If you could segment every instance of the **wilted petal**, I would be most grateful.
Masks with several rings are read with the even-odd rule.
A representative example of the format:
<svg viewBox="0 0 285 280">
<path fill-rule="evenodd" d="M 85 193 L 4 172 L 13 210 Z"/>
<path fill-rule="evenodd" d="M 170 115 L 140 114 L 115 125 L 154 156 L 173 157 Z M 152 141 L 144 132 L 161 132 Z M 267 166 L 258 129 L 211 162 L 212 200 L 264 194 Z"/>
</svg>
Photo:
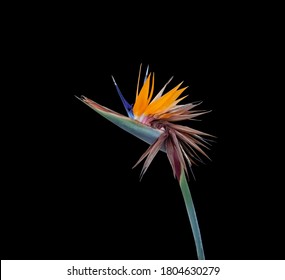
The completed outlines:
<svg viewBox="0 0 285 280">
<path fill-rule="evenodd" d="M 163 133 L 145 152 L 140 158 L 136 164 L 132 167 L 134 168 L 142 161 L 146 158 L 141 173 L 140 178 L 142 178 L 145 173 L 150 165 L 152 161 L 158 152 L 160 150 L 164 149 L 164 143 L 168 136 L 166 133 Z"/>
<path fill-rule="evenodd" d="M 169 136 L 167 140 L 166 141 L 166 152 L 172 168 L 174 177 L 178 179 L 179 180 L 182 170 L 186 170 L 185 171 L 187 175 L 187 169 L 184 158 L 184 155 L 181 149 L 181 145 L 178 140 L 176 134 L 176 132 L 172 130 L 169 130 Z"/>
</svg>

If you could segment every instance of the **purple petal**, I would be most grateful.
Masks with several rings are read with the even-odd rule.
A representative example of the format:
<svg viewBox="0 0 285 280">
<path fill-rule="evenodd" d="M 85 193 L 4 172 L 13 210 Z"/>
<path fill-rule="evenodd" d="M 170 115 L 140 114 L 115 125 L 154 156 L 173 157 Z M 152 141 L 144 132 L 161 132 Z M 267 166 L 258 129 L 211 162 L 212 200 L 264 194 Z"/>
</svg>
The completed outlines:
<svg viewBox="0 0 285 280">
<path fill-rule="evenodd" d="M 133 109 L 132 105 L 129 104 L 124 97 L 121 92 L 113 76 L 111 76 L 112 78 L 117 91 L 123 104 L 126 111 L 129 117 L 133 119 L 134 117 L 133 113 Z"/>
</svg>

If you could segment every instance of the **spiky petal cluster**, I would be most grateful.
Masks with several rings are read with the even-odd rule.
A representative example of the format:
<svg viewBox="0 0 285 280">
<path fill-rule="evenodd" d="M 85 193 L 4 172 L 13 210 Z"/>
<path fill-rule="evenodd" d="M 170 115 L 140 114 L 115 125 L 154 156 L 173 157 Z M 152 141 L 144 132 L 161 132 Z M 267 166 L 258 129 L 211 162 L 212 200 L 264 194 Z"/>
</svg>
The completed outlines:
<svg viewBox="0 0 285 280">
<path fill-rule="evenodd" d="M 208 158 L 207 154 L 204 152 L 203 148 L 208 148 L 209 143 L 203 138 L 211 135 L 183 125 L 177 124 L 176 121 L 192 120 L 201 115 L 207 113 L 207 111 L 197 110 L 193 109 L 201 103 L 197 102 L 181 105 L 177 104 L 188 96 L 181 97 L 181 95 L 187 87 L 180 88 L 182 82 L 164 94 L 167 86 L 172 79 L 172 77 L 153 98 L 154 88 L 154 73 L 148 73 L 148 69 L 141 89 L 139 90 L 141 67 L 140 68 L 136 93 L 136 99 L 132 111 L 132 117 L 140 122 L 163 132 L 157 139 L 146 151 L 137 162 L 134 167 L 146 158 L 142 169 L 141 178 L 148 168 L 150 164 L 159 150 L 165 150 L 173 171 L 173 175 L 179 180 L 182 168 L 188 175 L 187 166 L 191 169 L 192 165 L 198 161 L 202 162 L 199 153 Z"/>
</svg>

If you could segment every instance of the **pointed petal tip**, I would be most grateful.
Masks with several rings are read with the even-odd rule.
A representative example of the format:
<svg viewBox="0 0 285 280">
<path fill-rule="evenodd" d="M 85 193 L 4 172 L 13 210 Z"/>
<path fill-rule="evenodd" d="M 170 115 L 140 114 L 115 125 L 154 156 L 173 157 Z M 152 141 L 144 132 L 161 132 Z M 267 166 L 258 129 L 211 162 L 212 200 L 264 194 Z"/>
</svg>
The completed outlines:
<svg viewBox="0 0 285 280">
<path fill-rule="evenodd" d="M 191 104 L 197 106 L 203 103 L 203 100 L 199 100 L 191 102 Z"/>
<path fill-rule="evenodd" d="M 114 84 L 117 85 L 115 80 L 112 74 L 111 77 L 113 81 Z"/>
<path fill-rule="evenodd" d="M 76 95 L 74 95 L 76 99 L 77 98 L 79 100 L 83 102 L 85 102 L 86 97 L 83 95 L 80 96 L 80 97 Z"/>
</svg>

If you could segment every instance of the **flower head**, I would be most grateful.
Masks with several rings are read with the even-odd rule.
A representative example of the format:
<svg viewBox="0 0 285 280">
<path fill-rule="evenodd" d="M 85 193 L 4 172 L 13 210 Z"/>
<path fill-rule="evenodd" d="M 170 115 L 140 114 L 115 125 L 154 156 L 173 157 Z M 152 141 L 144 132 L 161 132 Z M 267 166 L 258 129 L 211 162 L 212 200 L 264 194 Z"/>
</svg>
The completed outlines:
<svg viewBox="0 0 285 280">
<path fill-rule="evenodd" d="M 133 129 L 126 130 L 145 141 L 151 144 L 135 165 L 136 166 L 145 159 L 141 174 L 141 178 L 160 149 L 166 152 L 173 171 L 173 175 L 179 180 L 182 169 L 188 175 L 188 167 L 192 172 L 192 166 L 198 162 L 203 162 L 199 154 L 209 158 L 204 150 L 209 148 L 209 142 L 204 138 L 213 136 L 212 135 L 178 123 L 177 122 L 188 120 L 194 120 L 199 116 L 208 112 L 204 110 L 197 110 L 196 108 L 202 102 L 193 102 L 181 105 L 179 103 L 188 96 L 187 95 L 181 96 L 188 87 L 181 87 L 183 81 L 165 93 L 167 87 L 173 77 L 171 78 L 154 97 L 154 73 L 148 73 L 148 68 L 142 85 L 139 90 L 141 71 L 141 65 L 140 67 L 137 85 L 135 101 L 133 107 L 128 103 L 123 96 L 114 78 L 112 77 L 119 95 L 127 112 L 129 118 L 132 122 Z M 98 104 L 86 97 L 82 97 L 81 100 L 99 113 L 108 118 L 113 115 L 113 122 L 123 128 L 121 124 L 117 124 L 123 120 L 126 122 L 126 117 Z M 155 134 L 148 142 L 145 138 L 150 138 L 139 134 L 145 134 L 141 131 L 143 126 L 145 126 L 143 130 L 147 135 L 146 131 L 152 130 L 151 134 Z"/>
</svg>

